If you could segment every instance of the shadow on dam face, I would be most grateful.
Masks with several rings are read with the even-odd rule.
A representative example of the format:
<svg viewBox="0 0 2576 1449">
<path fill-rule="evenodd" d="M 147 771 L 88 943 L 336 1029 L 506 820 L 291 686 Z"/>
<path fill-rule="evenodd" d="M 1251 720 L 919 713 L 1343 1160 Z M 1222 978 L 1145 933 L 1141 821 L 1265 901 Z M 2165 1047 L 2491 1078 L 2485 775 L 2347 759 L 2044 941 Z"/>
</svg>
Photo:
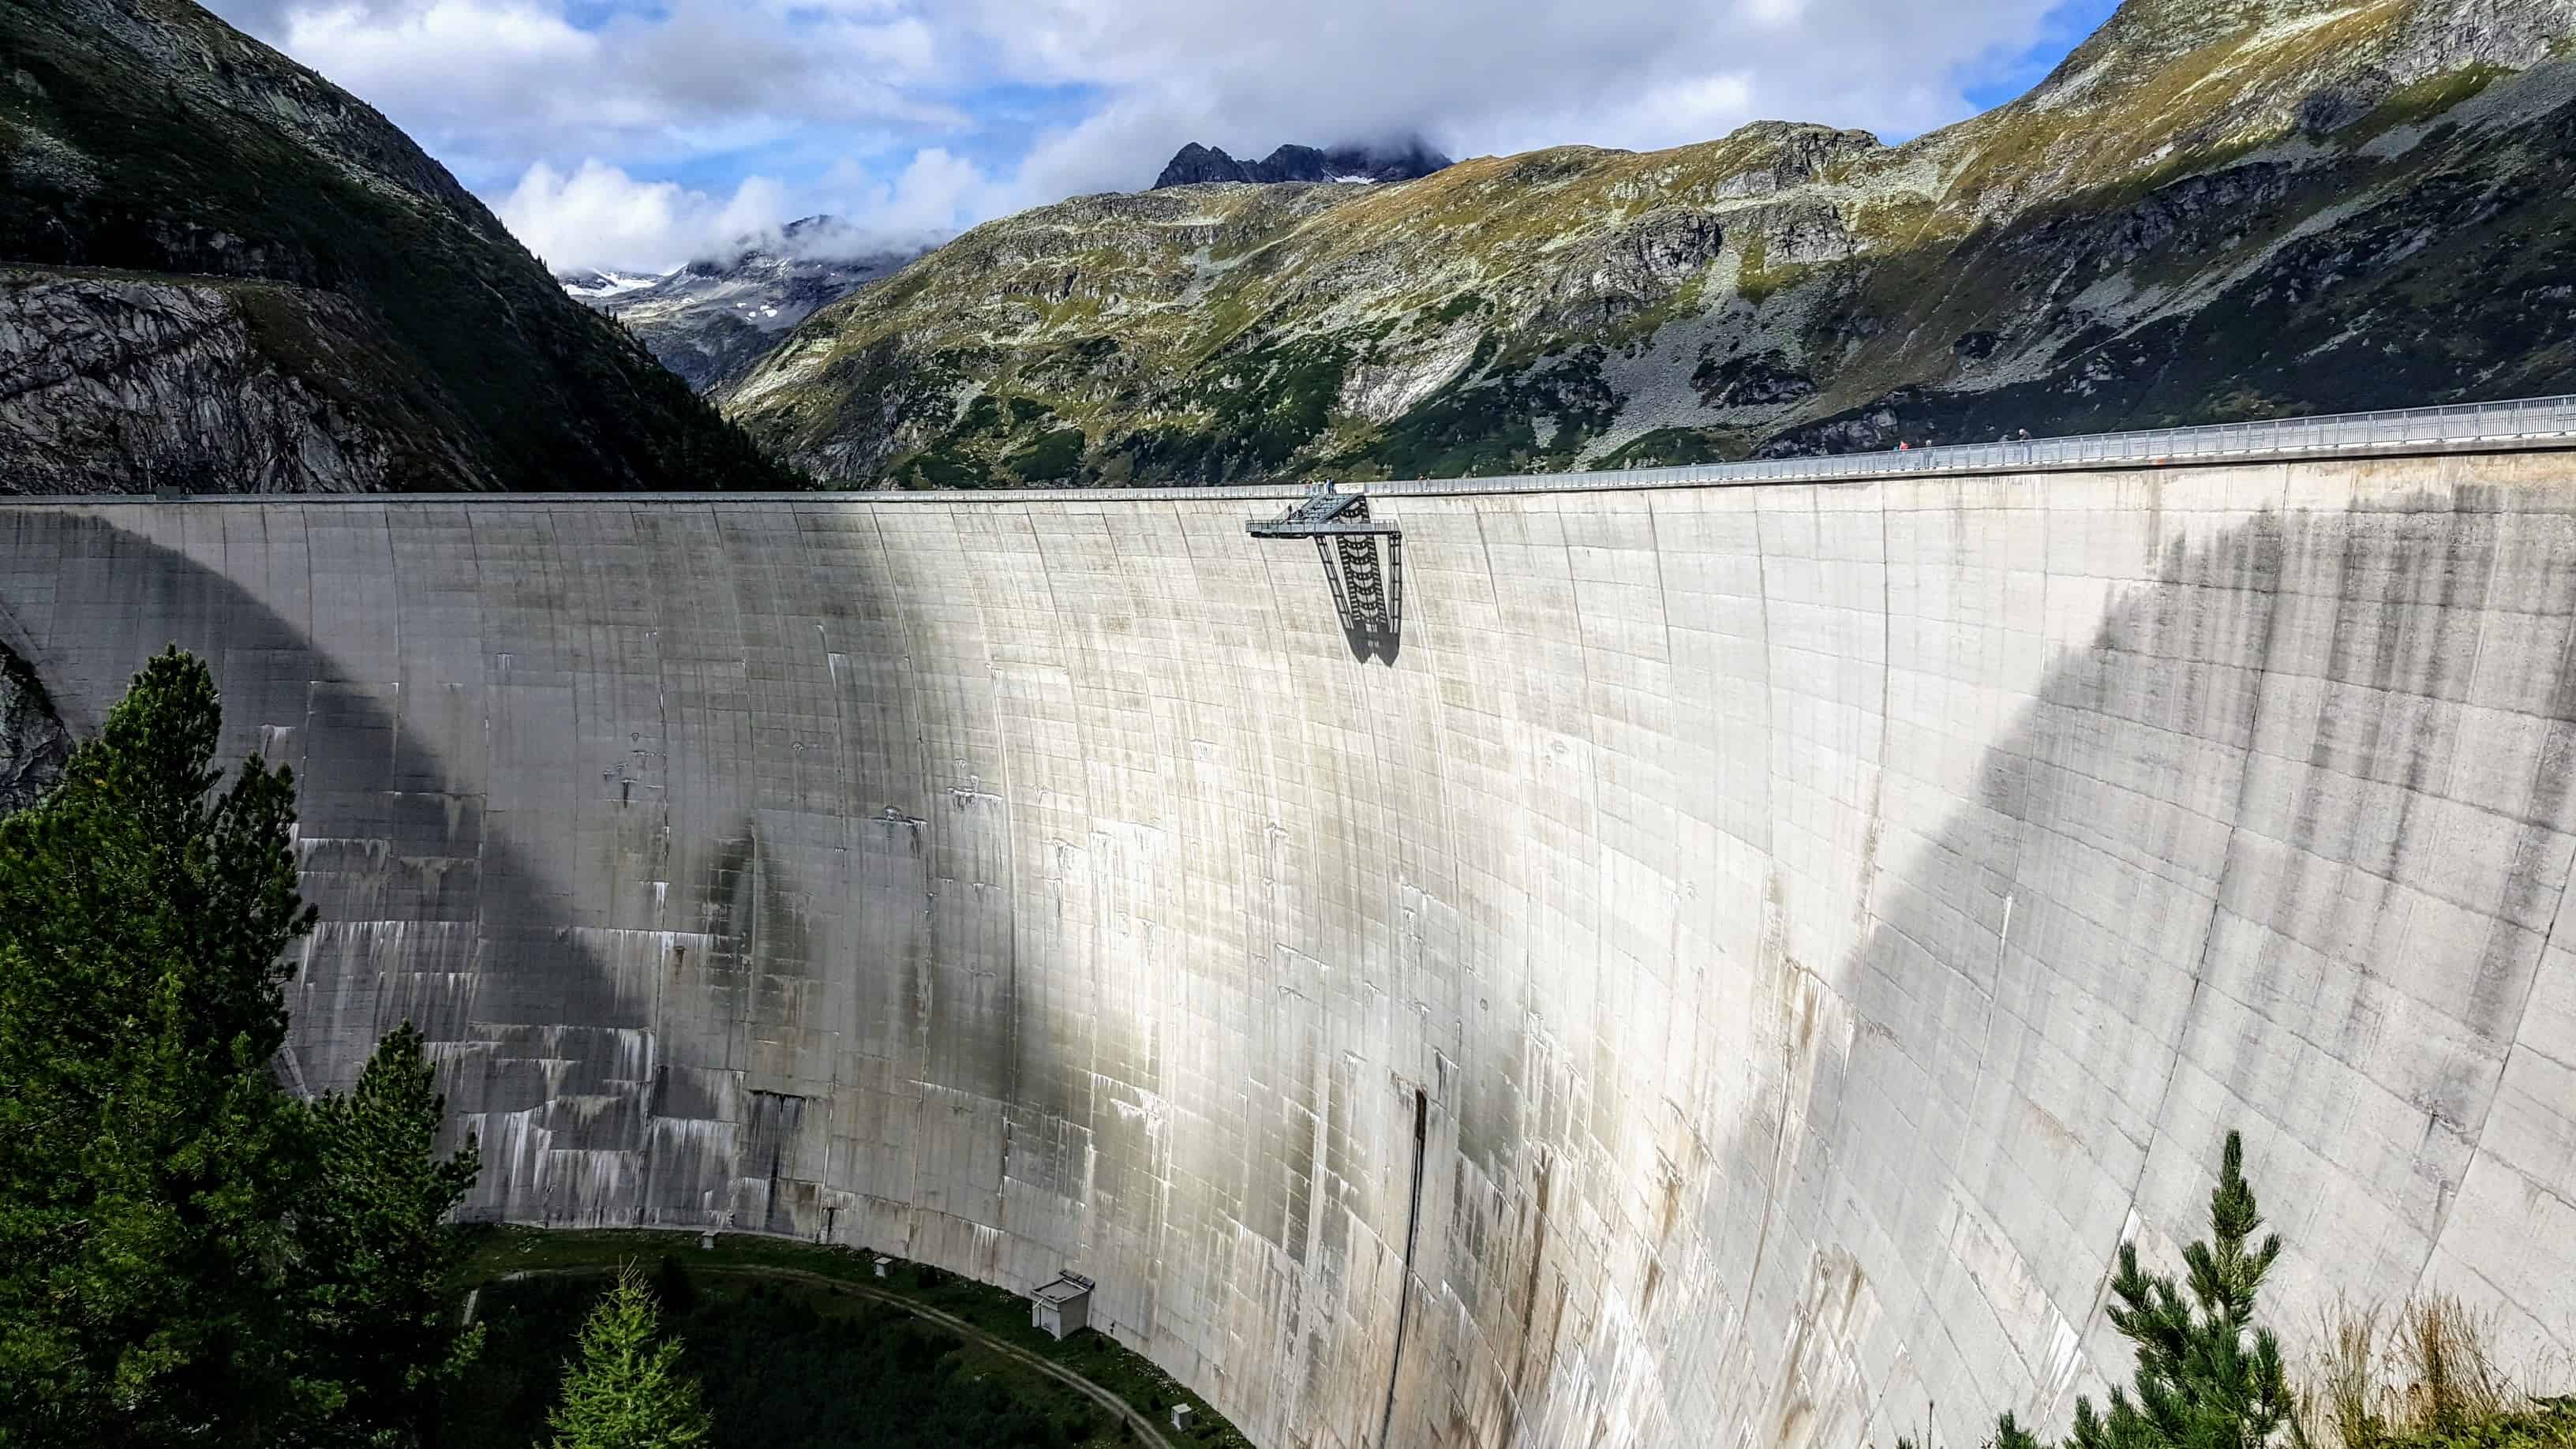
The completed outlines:
<svg viewBox="0 0 2576 1449">
<path fill-rule="evenodd" d="M 1534 763 L 1408 795 L 1439 821 L 1318 797 L 1306 833 L 1171 818 L 1165 847 L 1120 834 L 1094 757 L 1030 746 L 1061 778 L 948 784 L 996 695 L 1092 669 L 1131 693 L 1102 634 L 1022 672 L 916 654 L 862 674 L 873 772 L 920 772 L 911 792 L 822 787 L 791 741 L 756 742 L 810 704 L 761 672 L 807 621 L 778 602 L 654 655 L 656 670 L 714 669 L 743 722 L 692 721 L 698 693 L 613 679 L 576 686 L 609 718 L 676 717 L 634 795 L 731 770 L 718 838 L 650 857 L 699 913 L 660 935 L 597 924 L 642 878 L 592 860 L 533 859 L 483 817 L 543 783 L 494 756 L 552 761 L 504 700 L 442 723 L 435 670 L 515 681 L 539 665 L 486 652 L 552 634 L 613 662 L 618 620 L 546 618 L 535 586 L 505 580 L 475 608 L 538 611 L 416 678 L 357 683 L 294 623 L 187 555 L 90 518 L 17 509 L 3 534 L 11 633 L 53 689 L 98 707 L 167 635 L 210 656 L 237 732 L 266 722 L 305 792 L 307 890 L 336 932 L 294 986 L 298 1058 L 316 1084 L 340 1082 L 400 1014 L 435 1020 L 453 1106 L 487 1134 L 482 1211 L 544 1221 L 734 1220 L 799 1234 L 936 1219 L 914 1255 L 1014 1281 L 1066 1241 L 1119 1265 L 1103 1288 L 1123 1330 L 1273 1447 L 1884 1443 L 1937 1400 L 1936 1444 L 1981 1443 L 2001 1408 L 2051 1420 L 2127 1356 L 2101 1319 L 2105 1272 L 2124 1238 L 2162 1259 L 2200 1227 L 2218 1135 L 2243 1127 L 2257 1190 L 2290 1248 L 2277 1277 L 2284 1312 L 2438 1283 L 2575 1343 L 2554 1207 L 2576 1190 L 2558 1063 L 2575 1058 L 2576 984 L 2549 943 L 2568 870 L 2576 534 L 2548 498 L 2464 490 L 2333 511 L 2241 512 L 2204 531 L 2140 522 L 2152 558 L 2053 642 L 2009 620 L 2018 560 L 1939 543 L 1940 511 L 1880 519 L 1879 565 L 1852 656 L 1820 671 L 1810 601 L 1764 582 L 1762 641 L 1720 682 L 1756 701 L 1733 725 L 1668 701 L 1663 730 L 1701 741 L 1648 824 L 1700 844 L 1654 884 L 1685 903 L 1653 918 L 1603 882 L 1643 862 L 1648 828 L 1540 800 Z M 1149 942 L 1213 898 L 1185 880 L 1256 848 L 1272 895 L 1319 880 L 1277 976 L 1231 976 Z M 1339 698 L 1302 706 L 1456 731 L 1462 760 L 1480 723 L 1438 703 L 1487 664 L 1432 611 L 1396 668 L 1356 669 L 1327 635 Z M 803 1068 L 813 1059 L 902 1061 L 949 1135 L 894 1153 L 865 1080 Z M 1188 974 L 1182 1029 L 1161 1028 L 1111 969 L 1127 949 Z M 116 561 L 89 598 L 18 593 L 55 556 Z M 1564 838 L 1559 878 L 1499 878 L 1509 837 Z M 1636 764 L 1598 713 L 1577 759 L 1594 784 Z M 1136 717 L 1182 760 L 1219 722 Z M 890 578 L 854 612 L 954 609 Z M 917 1037 L 919 1056 L 798 1043 L 872 1034 Z M 818 847 L 813 811 L 886 796 Z M 1255 730 L 1273 674 L 1223 683 Z M 877 935 L 836 924 L 816 901 L 838 890 Z M 1288 789 L 1339 765 L 1287 750 Z M 440 626 L 435 593 L 402 611 L 423 636 Z M 834 877 L 807 863 L 832 849 L 865 860 Z M 1089 958 L 1060 943 L 1082 931 L 1118 947 Z M 1315 647 L 1247 630 L 1254 652 Z M 835 638 L 833 678 L 866 662 Z"/>
<path fill-rule="evenodd" d="M 2570 856 L 2576 538 L 2558 500 L 2469 489 L 2332 511 L 2263 512 L 2185 545 L 2159 530 L 2151 583 L 2122 594 L 2007 707 L 1939 697 L 1960 653 L 2006 646 L 1890 623 L 1876 776 L 1866 781 L 1849 951 L 1804 957 L 1781 918 L 1821 894 L 1794 881 L 1774 774 L 1761 880 L 1764 931 L 1720 968 L 1745 970 L 1756 1047 L 1746 1098 L 1611 1194 L 1567 1192 L 1568 1162 L 1640 1129 L 1607 1102 L 1626 1062 L 1541 1076 L 1517 1027 L 1466 1044 L 1457 1167 L 1414 1291 L 1445 1296 L 1406 1363 L 1391 1444 L 1869 1444 L 1933 1418 L 1933 1443 L 1983 1443 L 2002 1409 L 2052 1424 L 2129 1360 L 2102 1313 L 2117 1244 L 2134 1239 L 2164 1265 L 2202 1231 L 2217 1142 L 2242 1127 L 2270 1221 L 2291 1243 L 2271 1302 L 2292 1342 L 2338 1292 L 2387 1301 L 2429 1285 L 2502 1310 L 2519 1342 L 2563 1350 L 2576 1339 L 2566 1248 L 2576 1176 L 2575 1079 L 2576 972 L 2552 938 Z M 1949 776 L 1938 812 L 1903 808 Z M 1690 1115 L 1691 1094 L 1665 1088 L 1656 1106 Z"/>
<path fill-rule="evenodd" d="M 354 677 L 308 634 L 229 578 L 174 549 L 99 519 L 56 510 L 10 520 L 8 579 L 25 582 L 32 560 L 67 560 L 42 639 L 30 632 L 24 599 L 0 607 L 0 642 L 31 663 L 78 738 L 88 738 L 148 656 L 174 643 L 209 661 L 222 696 L 224 761 L 254 752 L 295 771 L 300 889 L 320 914 L 286 989 L 291 1031 L 280 1068 L 300 1091 L 347 1090 L 380 1037 L 407 1020 L 429 1037 L 449 1111 L 448 1147 L 476 1135 L 484 1171 L 460 1211 L 464 1217 L 600 1227 L 679 1218 L 771 1230 L 790 1226 L 774 1190 L 782 1140 L 795 1135 L 802 1099 L 716 1086 L 672 1062 L 723 1058 L 724 1043 L 692 1040 L 687 1017 L 658 1014 L 659 994 L 680 978 L 729 1001 L 719 1016 L 746 1017 L 753 976 L 805 953 L 805 932 L 774 878 L 764 879 L 752 830 L 719 841 L 693 896 L 703 917 L 695 929 L 644 933 L 591 930 L 558 862 L 540 863 L 492 829 L 493 793 L 459 779 L 444 750 L 487 748 L 490 722 L 459 714 L 459 679 Z"/>
<path fill-rule="evenodd" d="M 2532 1039 L 2540 981 L 2550 975 L 2563 1013 L 2576 983 L 2551 939 L 2569 858 L 2567 776 L 2576 706 L 2567 649 L 2576 578 L 2564 515 L 2510 516 L 2493 493 L 2470 490 L 2331 512 L 2266 512 L 2210 538 L 2165 547 L 2155 583 L 2117 598 L 2084 645 L 2063 651 L 1967 776 L 1974 784 L 1928 836 L 1904 840 L 1874 798 L 1861 861 L 1868 918 L 1860 947 L 1823 974 L 1782 952 L 1780 1134 L 1737 1139 L 1738 1161 L 1773 1164 L 1758 1204 L 1735 1193 L 1736 1221 L 1764 1217 L 1763 1242 L 1722 1316 L 1760 1337 L 1759 1303 L 1795 1304 L 1783 1362 L 1727 1350 L 1704 1369 L 1753 1419 L 1754 1442 L 1883 1442 L 1937 1406 L 1936 1442 L 1983 1443 L 1999 1409 L 2061 1424 L 2075 1394 L 2125 1372 L 2129 1351 L 2102 1316 L 2116 1244 L 2135 1239 L 2166 1266 L 2203 1230 L 2217 1141 L 2242 1127 L 2271 1223 L 2290 1241 L 2270 1304 L 2293 1344 L 2337 1293 L 2383 1300 L 2435 1285 L 2504 1310 L 2517 1338 L 2564 1348 L 2576 1326 L 2561 1270 L 2522 1258 L 2570 1184 L 2547 1144 L 2566 1135 Z M 1944 754 L 1939 707 L 1896 686 L 1885 719 L 1892 759 Z M 1784 1259 L 1776 1242 L 1781 1222 L 1815 1225 Z"/>
<path fill-rule="evenodd" d="M 1355 661 L 1380 660 L 1392 666 L 1401 646 L 1403 599 L 1402 537 L 1399 532 L 1380 535 L 1350 535 L 1316 539 L 1324 573 L 1343 632 Z"/>
</svg>

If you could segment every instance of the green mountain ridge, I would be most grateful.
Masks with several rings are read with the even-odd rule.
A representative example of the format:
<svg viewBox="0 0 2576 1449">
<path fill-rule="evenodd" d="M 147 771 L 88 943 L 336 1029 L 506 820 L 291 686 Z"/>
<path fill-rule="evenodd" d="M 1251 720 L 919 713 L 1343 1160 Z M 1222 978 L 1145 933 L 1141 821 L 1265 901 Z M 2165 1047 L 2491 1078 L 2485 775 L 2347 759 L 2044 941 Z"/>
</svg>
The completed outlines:
<svg viewBox="0 0 2576 1449">
<path fill-rule="evenodd" d="M 2132 0 L 2025 98 L 1897 147 L 1822 126 L 1760 122 L 1715 142 L 1644 154 L 1575 147 L 1468 161 L 1418 181 L 1371 187 L 1222 184 L 1075 199 L 980 226 L 871 290 L 820 310 L 718 399 L 755 435 L 844 486 L 1211 482 L 1322 472 L 1357 478 L 1551 470 L 1817 452 L 2385 406 L 2576 389 L 2576 63 L 2570 0 Z"/>
<path fill-rule="evenodd" d="M 779 488 L 799 485 L 620 329 L 571 300 L 482 204 L 376 111 L 185 0 L 0 0 L 0 373 L 0 492 L 120 492 L 170 485 L 196 491 L 559 490 Z"/>
</svg>

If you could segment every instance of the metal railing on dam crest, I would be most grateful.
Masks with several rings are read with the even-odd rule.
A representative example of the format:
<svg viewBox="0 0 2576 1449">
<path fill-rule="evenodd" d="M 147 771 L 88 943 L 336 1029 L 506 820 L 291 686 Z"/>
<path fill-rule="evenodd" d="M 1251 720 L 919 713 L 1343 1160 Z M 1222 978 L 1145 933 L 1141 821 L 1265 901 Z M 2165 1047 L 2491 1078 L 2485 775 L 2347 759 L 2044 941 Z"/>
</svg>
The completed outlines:
<svg viewBox="0 0 2576 1449">
<path fill-rule="evenodd" d="M 1863 480 L 1917 474 L 2024 472 L 2418 452 L 2467 447 L 2576 447 L 2576 396 L 2549 397 L 2054 437 L 1658 468 L 1589 471 L 1474 480 L 1494 487 L 1637 488 Z M 1368 485 L 1378 491 L 1437 490 L 1442 480 Z"/>
<path fill-rule="evenodd" d="M 1921 475 L 1963 475 L 2411 454 L 2462 449 L 2576 448 L 2576 396 L 2554 396 L 2041 438 L 1673 466 L 1450 478 L 1379 480 L 1345 486 L 1385 496 L 1742 486 L 1772 483 L 1854 482 Z M 1275 498 L 1305 487 L 1304 478 L 1252 484 L 1064 489 L 846 490 L 761 494 L 654 493 L 477 495 L 545 499 L 763 499 L 828 497 L 844 491 L 933 502 L 1003 502 L 1066 498 L 1153 500 L 1220 497 Z M 349 500 L 452 496 L 435 494 L 304 495 Z M 265 495 L 175 494 L 194 501 L 259 500 Z M 18 494 L 12 501 L 43 503 L 46 497 Z"/>
<path fill-rule="evenodd" d="M 1346 485 L 1378 495 L 1652 489 L 1866 481 L 1910 476 L 2040 472 L 2421 453 L 2464 448 L 2576 448 L 2576 395 L 2543 397 L 2154 429 L 1691 465 L 1455 478 L 1383 480 Z M 1092 491 L 1094 496 L 1169 498 L 1222 494 L 1267 498 L 1294 484 L 1282 483 L 1201 489 L 1160 487 Z M 949 499 L 1020 496 L 1023 490 L 948 490 L 899 495 Z M 1077 496 L 1081 490 L 1032 490 L 1047 496 Z"/>
</svg>

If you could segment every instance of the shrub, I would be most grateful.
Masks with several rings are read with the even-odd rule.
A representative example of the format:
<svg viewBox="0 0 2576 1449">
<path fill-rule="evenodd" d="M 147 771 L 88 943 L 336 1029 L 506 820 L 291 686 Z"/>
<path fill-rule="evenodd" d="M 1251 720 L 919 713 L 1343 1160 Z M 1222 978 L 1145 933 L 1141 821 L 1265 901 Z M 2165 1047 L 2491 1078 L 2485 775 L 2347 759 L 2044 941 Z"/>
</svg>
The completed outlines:
<svg viewBox="0 0 2576 1449">
<path fill-rule="evenodd" d="M 2211 1238 L 2185 1247 L 2186 1281 L 2180 1288 L 2171 1276 L 2143 1272 L 2133 1242 L 2121 1245 L 2108 1319 L 2136 1348 L 2134 1395 L 2114 1386 L 2107 1415 L 2096 1415 L 2089 1397 L 2078 1399 L 2071 1449 L 2253 1449 L 2268 1444 L 2291 1418 L 2292 1401 L 2276 1336 L 2253 1322 L 2258 1291 L 2283 1246 L 2275 1233 L 2250 1250 L 2247 1244 L 2262 1223 L 2255 1195 L 2242 1175 L 2242 1136 L 2231 1130 L 2225 1140 L 2218 1184 L 2211 1197 Z M 1998 1422 L 1997 1449 L 2039 1449 L 2039 1442 L 2005 1413 Z"/>
<path fill-rule="evenodd" d="M 2576 1449 L 2576 1398 L 2533 1398 L 2501 1366 L 2492 1347 L 2496 1322 L 2450 1295 L 2435 1293 L 2409 1299 L 2392 1312 L 2340 1301 L 2323 1316 L 2318 1351 L 2299 1399 L 2303 1438 L 2319 1449 L 2340 1444 L 2345 1449 Z"/>
</svg>

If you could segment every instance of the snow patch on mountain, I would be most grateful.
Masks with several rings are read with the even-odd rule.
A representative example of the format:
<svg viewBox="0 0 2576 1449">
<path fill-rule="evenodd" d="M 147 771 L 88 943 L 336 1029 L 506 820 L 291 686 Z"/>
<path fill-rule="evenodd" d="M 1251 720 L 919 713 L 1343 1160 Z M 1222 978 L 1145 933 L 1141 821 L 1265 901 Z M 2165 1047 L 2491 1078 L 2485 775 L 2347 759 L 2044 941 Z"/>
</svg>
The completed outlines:
<svg viewBox="0 0 2576 1449">
<path fill-rule="evenodd" d="M 926 248 L 891 245 L 881 235 L 828 215 L 794 221 L 774 231 L 744 236 L 723 256 L 699 259 L 658 277 L 593 271 L 564 279 L 568 293 L 621 320 L 660 361 L 702 393 L 741 374 L 770 351 L 782 334 L 820 308 L 900 269 Z"/>
<path fill-rule="evenodd" d="M 607 270 L 584 269 L 576 272 L 557 274 L 557 279 L 568 295 L 586 303 L 639 290 L 652 286 L 668 274 L 639 273 Z"/>
</svg>

